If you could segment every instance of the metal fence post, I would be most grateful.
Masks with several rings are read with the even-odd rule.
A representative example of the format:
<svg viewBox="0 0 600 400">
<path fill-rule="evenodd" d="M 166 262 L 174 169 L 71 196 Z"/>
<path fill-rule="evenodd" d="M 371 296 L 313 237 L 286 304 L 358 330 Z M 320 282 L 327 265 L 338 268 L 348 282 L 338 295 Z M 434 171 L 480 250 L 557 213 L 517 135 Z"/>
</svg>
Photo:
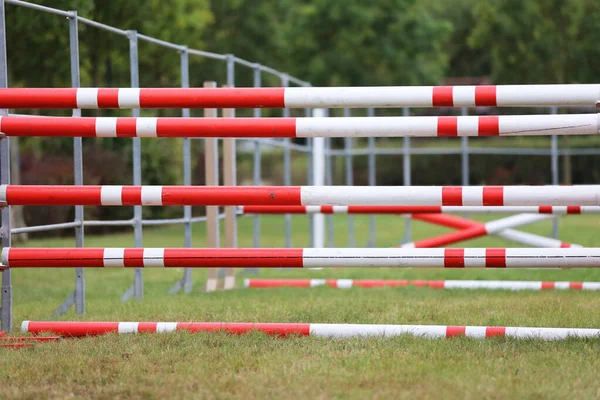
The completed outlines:
<svg viewBox="0 0 600 400">
<path fill-rule="evenodd" d="M 326 175 L 326 170 L 325 166 L 326 162 L 325 151 L 325 147 L 326 139 L 322 137 L 315 137 L 312 143 L 312 155 L 311 159 L 313 164 L 311 169 L 312 175 L 312 185 L 317 186 L 324 186 Z M 325 247 L 325 216 L 319 212 L 308 216 L 313 221 L 312 226 L 313 233 L 312 235 L 313 241 L 310 245 L 315 248 L 321 248 Z M 314 109 L 313 116 L 321 118 L 325 116 L 325 111 L 322 109 Z"/>
<path fill-rule="evenodd" d="M 333 168 L 332 166 L 333 158 L 331 154 L 331 138 L 325 138 L 324 145 L 325 143 L 325 184 L 328 186 L 333 186 Z M 327 246 L 330 247 L 335 247 L 335 238 L 334 215 L 329 213 L 326 217 L 326 227 L 328 235 Z M 328 110 L 326 109 L 324 110 L 325 116 L 327 116 Z"/>
<path fill-rule="evenodd" d="M 551 135 L 551 165 L 552 185 L 559 185 L 559 160 L 558 137 L 555 135 Z M 554 238 L 558 238 L 559 234 L 559 218 L 553 218 L 553 223 L 551 235 Z M 551 114 L 557 114 L 557 107 L 553 106 L 555 107 L 551 107 Z"/>
<path fill-rule="evenodd" d="M 354 186 L 353 179 L 353 171 L 352 166 L 353 162 L 352 151 L 352 138 L 347 137 L 344 138 L 345 156 L 345 173 L 346 177 L 345 181 L 347 186 Z M 355 247 L 355 240 L 354 219 L 353 215 L 348 214 L 347 218 L 348 226 L 348 247 Z M 344 108 L 344 117 L 351 117 L 351 113 L 349 108 Z"/>
<path fill-rule="evenodd" d="M 376 165 L 375 142 L 375 137 L 369 137 L 368 140 L 368 186 L 376 186 Z M 376 243 L 376 222 L 375 215 L 369 215 L 369 240 L 367 246 L 370 247 L 374 247 Z M 375 111 L 372 107 L 367 110 L 367 117 L 375 117 Z"/>
<path fill-rule="evenodd" d="M 291 148 L 290 150 L 291 141 L 289 138 L 285 138 L 283 141 L 285 145 L 284 150 L 284 175 L 283 182 L 284 186 L 291 186 Z M 292 217 L 289 213 L 284 216 L 285 220 L 285 247 L 292 247 L 291 233 L 292 235 Z M 281 84 L 284 88 L 289 86 L 289 76 L 286 74 L 282 74 L 280 78 L 281 78 Z M 282 113 L 282 118 L 287 118 L 290 116 L 290 112 L 288 108 L 283 108 Z"/>
<path fill-rule="evenodd" d="M 0 317 L 0 330 L 9 332 L 12 331 L 12 295 L 11 272 L 10 268 L 2 271 L 2 285 Z M 5 21 L 5 4 L 4 0 L 0 0 L 0 88 L 6 88 L 8 84 L 7 77 L 6 38 Z M 0 137 L 0 184 L 10 184 L 10 139 L 7 137 Z M 11 247 L 11 215 L 10 206 L 2 208 L 1 214 L 2 230 L 1 228 L 2 240 L 2 248 Z M 0 115 L 7 115 L 8 110 L 0 110 Z"/>
<path fill-rule="evenodd" d="M 410 137 L 407 136 L 403 138 L 403 186 L 411 186 L 411 146 Z M 410 215 L 405 216 L 405 235 L 401 243 L 407 243 L 412 241 L 412 220 Z M 407 108 L 403 108 L 403 116 L 410 116 L 410 110 Z"/>
<path fill-rule="evenodd" d="M 191 176 L 191 143 L 190 138 L 183 138 L 183 184 L 190 187 L 192 183 Z M 189 88 L 189 55 L 187 46 L 183 46 L 180 51 L 180 64 L 181 88 Z M 183 289 L 184 293 L 188 294 L 192 292 L 193 285 L 192 276 L 192 270 L 185 267 L 183 277 L 169 290 L 169 294 L 173 294 Z M 191 222 L 192 218 L 192 206 L 184 206 L 184 247 L 191 248 L 192 230 Z M 190 109 L 186 108 L 182 110 L 182 118 L 190 118 Z"/>
<path fill-rule="evenodd" d="M 253 182 L 256 187 L 261 185 L 262 166 L 261 161 L 261 143 L 259 139 L 256 139 L 254 143 L 253 168 Z M 260 247 L 260 217 L 257 213 L 253 218 L 253 246 L 257 248 Z M 258 88 L 262 86 L 262 75 L 260 65 L 257 64 L 253 70 L 253 86 Z M 253 111 L 253 117 L 257 118 L 261 118 L 261 109 L 256 107 Z"/>
<path fill-rule="evenodd" d="M 137 31 L 131 29 L 128 33 L 130 54 L 130 72 L 131 88 L 139 88 L 138 44 L 137 37 Z M 121 297 L 121 301 L 126 301 L 133 296 L 138 301 L 143 300 L 143 277 L 141 268 L 136 268 L 134 274 L 134 283 Z M 142 184 L 141 167 L 141 142 L 140 138 L 133 138 L 133 184 L 137 186 Z M 142 247 L 142 206 L 134 206 L 134 244 L 137 249 Z M 132 109 L 132 117 L 140 117 L 140 109 Z"/>
<path fill-rule="evenodd" d="M 305 146 L 307 147 L 307 185 L 311 186 L 314 184 L 313 169 L 313 162 L 314 140 L 311 138 L 306 138 Z M 309 214 L 308 218 L 309 226 L 309 247 L 315 247 L 315 235 L 314 220 Z M 312 115 L 312 110 L 307 108 L 305 111 L 305 117 L 309 119 Z"/>
<path fill-rule="evenodd" d="M 72 15 L 69 19 L 70 66 L 71 70 L 71 87 L 80 87 L 79 51 L 77 11 L 69 11 Z M 85 314 L 85 289 L 84 268 L 76 268 L 75 291 L 54 311 L 53 315 L 61 315 L 67 312 L 70 307 L 75 304 L 76 314 Z M 74 152 L 74 185 L 83 185 L 82 138 L 73 138 Z M 84 247 L 84 211 L 83 206 L 75 206 L 75 221 L 78 225 L 75 228 L 75 235 L 76 247 Z M 81 109 L 73 109 L 72 117 L 81 117 Z"/>
<path fill-rule="evenodd" d="M 223 138 L 223 171 L 224 185 L 229 186 L 237 186 L 237 170 L 236 165 L 237 161 L 236 138 Z M 235 207 L 225 207 L 225 235 L 226 247 L 234 248 L 237 247 L 237 220 Z M 227 69 L 227 86 L 232 88 L 235 87 L 235 59 L 232 54 L 228 54 L 226 59 Z M 224 275 L 224 280 L 223 289 L 233 289 L 235 286 L 235 269 L 228 268 L 221 270 Z M 225 118 L 234 118 L 236 115 L 235 109 L 222 109 L 222 116 Z"/>
</svg>

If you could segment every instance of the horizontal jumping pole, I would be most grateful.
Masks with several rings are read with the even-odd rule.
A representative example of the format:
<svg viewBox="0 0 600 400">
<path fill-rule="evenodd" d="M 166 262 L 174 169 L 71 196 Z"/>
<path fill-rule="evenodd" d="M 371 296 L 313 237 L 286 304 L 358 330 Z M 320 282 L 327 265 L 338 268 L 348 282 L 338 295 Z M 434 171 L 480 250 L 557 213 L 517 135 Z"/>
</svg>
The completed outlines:
<svg viewBox="0 0 600 400">
<path fill-rule="evenodd" d="M 270 249 L 244 248 L 228 249 L 214 248 L 3 248 L 2 253 L 2 263 L 5 268 L 199 268 L 553 268 L 600 268 L 600 248 L 431 248 L 274 248 Z"/>
<path fill-rule="evenodd" d="M 460 241 L 488 235 L 493 235 L 527 246 L 549 248 L 582 248 L 582 245 L 559 241 L 558 239 L 550 238 L 530 233 L 518 231 L 511 228 L 536 222 L 551 217 L 551 215 L 545 214 L 521 214 L 485 223 L 478 222 L 452 215 L 436 214 L 414 214 L 411 216 L 415 219 L 448 227 L 462 229 L 458 232 L 454 232 L 428 239 L 402 245 L 403 247 L 436 247 L 456 243 Z"/>
<path fill-rule="evenodd" d="M 290 206 L 346 205 L 409 206 L 570 206 L 574 204 L 581 206 L 600 206 L 600 185 L 554 186 L 352 186 L 131 186 L 13 185 L 0 185 L 0 205 L 31 205 L 48 206 L 57 205 L 130 206 L 136 205 L 151 206 L 230 206 L 253 205 Z"/>
<path fill-rule="evenodd" d="M 269 138 L 352 137 L 456 137 L 479 136 L 483 137 L 512 136 L 583 135 L 595 135 L 600 133 L 600 114 L 506 115 L 499 116 L 387 117 L 294 118 L 218 118 L 124 117 L 66 117 L 10 116 L 0 117 L 0 132 L 7 136 L 50 137 L 155 138 L 159 137 L 172 138 L 176 137 L 191 138 Z"/>
<path fill-rule="evenodd" d="M 600 213 L 600 206 L 491 206 L 240 206 L 239 209 L 241 214 L 362 214 L 438 214 L 463 213 L 478 214 L 515 213 L 564 215 L 589 214 L 596 214 Z"/>
<path fill-rule="evenodd" d="M 400 325 L 366 324 L 331 324 L 299 323 L 239 323 L 217 322 L 59 322 L 23 321 L 21 327 L 22 332 L 35 334 L 50 332 L 67 337 L 78 337 L 108 334 L 169 333 L 177 331 L 197 332 L 223 332 L 231 334 L 245 334 L 255 331 L 272 336 L 284 337 L 297 336 L 312 336 L 332 338 L 371 337 L 390 337 L 406 335 L 432 339 L 437 338 L 464 337 L 477 338 L 506 337 L 523 339 L 561 340 L 571 338 L 600 338 L 600 329 L 519 327 L 481 326 Z"/>
<path fill-rule="evenodd" d="M 504 107 L 527 106 L 594 106 L 600 98 L 600 84 L 562 84 L 557 85 L 412 86 L 362 87 L 225 88 L 20 88 L 0 89 L 0 108 L 64 108 L 68 109 L 135 108 L 362 108 L 373 107 L 380 108 L 403 107 L 451 107 L 494 106 Z"/>
<path fill-rule="evenodd" d="M 249 288 L 283 288 L 287 287 L 302 288 L 326 287 L 339 289 L 362 288 L 403 287 L 411 286 L 420 288 L 424 287 L 436 289 L 471 289 L 512 290 L 516 291 L 525 290 L 579 290 L 600 291 L 600 282 L 577 282 L 555 281 L 516 281 L 494 280 L 374 280 L 352 279 L 267 279 L 249 278 L 244 280 L 244 287 Z"/>
</svg>

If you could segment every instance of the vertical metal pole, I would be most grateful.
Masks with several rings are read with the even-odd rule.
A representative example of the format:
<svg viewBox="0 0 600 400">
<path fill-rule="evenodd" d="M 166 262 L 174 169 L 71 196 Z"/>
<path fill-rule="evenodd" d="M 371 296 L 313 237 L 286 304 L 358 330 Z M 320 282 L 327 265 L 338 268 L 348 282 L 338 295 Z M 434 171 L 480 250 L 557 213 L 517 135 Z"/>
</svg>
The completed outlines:
<svg viewBox="0 0 600 400">
<path fill-rule="evenodd" d="M 325 138 L 321 137 L 318 137 L 313 139 L 312 154 L 312 184 L 315 186 L 323 186 L 325 182 Z M 313 243 L 310 245 L 315 248 L 321 248 L 325 247 L 325 237 L 324 233 L 325 228 L 324 224 L 325 220 L 323 214 L 318 213 L 310 216 L 313 222 L 312 227 L 313 231 Z M 325 111 L 322 109 L 314 109 L 314 117 L 319 117 L 321 118 L 325 116 Z"/>
<path fill-rule="evenodd" d="M 313 154 L 314 148 L 313 146 L 314 142 L 312 138 L 306 138 L 307 156 L 307 185 L 312 186 L 314 181 L 313 173 Z M 315 232 L 314 227 L 315 223 L 313 218 L 309 214 L 308 218 L 309 226 L 309 247 L 315 247 Z M 312 110 L 307 108 L 305 111 L 305 117 L 309 119 L 312 115 Z"/>
<path fill-rule="evenodd" d="M 132 88 L 139 88 L 139 82 L 138 51 L 137 31 L 132 30 L 128 31 L 130 55 L 130 79 Z M 141 143 L 140 138 L 133 138 L 133 185 L 142 185 L 141 168 Z M 140 302 L 143 298 L 143 277 L 141 268 L 136 268 L 134 274 L 134 286 L 121 296 L 121 301 L 126 301 L 133 295 L 134 299 Z M 134 245 L 137 249 L 142 247 L 142 206 L 134 206 Z M 132 109 L 132 117 L 140 117 L 140 109 Z"/>
<path fill-rule="evenodd" d="M 376 186 L 376 165 L 375 142 L 375 137 L 369 137 L 368 140 L 368 186 Z M 375 215 L 369 215 L 369 236 L 368 247 L 374 247 L 376 242 L 376 222 Z M 367 110 L 367 117 L 375 117 L 375 111 L 372 107 Z"/>
<path fill-rule="evenodd" d="M 468 137 L 461 137 L 461 166 L 462 166 L 461 170 L 462 174 L 461 181 L 463 186 L 468 186 L 470 181 L 469 176 L 470 176 L 469 163 L 469 142 Z M 461 115 L 465 116 L 468 115 L 468 111 L 467 107 L 461 107 Z"/>
<path fill-rule="evenodd" d="M 261 166 L 262 166 L 261 161 L 262 156 L 261 151 L 261 144 L 259 139 L 256 139 L 254 143 L 253 174 L 253 182 L 255 186 L 261 186 L 261 177 L 262 173 Z M 260 247 L 260 217 L 257 213 L 253 218 L 253 246 L 257 248 Z M 262 87 L 262 75 L 260 65 L 256 65 L 253 70 L 253 87 Z M 261 109 L 256 107 L 253 111 L 253 115 L 256 119 L 261 117 Z"/>
<path fill-rule="evenodd" d="M 205 148 L 204 147 L 205 160 L 205 186 L 217 186 L 219 183 L 219 163 L 218 142 L 218 138 L 204 138 Z M 208 206 L 206 210 L 207 247 L 214 248 L 220 247 L 220 232 L 219 207 L 215 206 Z M 207 273 L 207 280 L 203 291 L 210 292 L 217 290 L 218 282 L 218 269 L 210 269 Z M 217 117 L 217 109 L 204 109 L 204 118 L 213 118 Z M 216 88 L 216 82 L 204 82 L 204 88 Z"/>
<path fill-rule="evenodd" d="M 71 83 L 71 87 L 80 87 L 79 53 L 78 38 L 78 20 L 76 11 L 71 11 L 73 16 L 69 19 L 70 45 Z M 85 314 L 85 289 L 84 268 L 77 268 L 74 295 L 76 314 Z M 82 137 L 74 138 L 74 185 L 83 185 Z M 76 247 L 84 247 L 84 211 L 83 206 L 75 206 L 75 222 L 79 224 L 75 228 L 75 233 Z M 81 111 L 74 108 L 72 117 L 81 117 Z"/>
<path fill-rule="evenodd" d="M 183 184 L 186 186 L 192 186 L 191 167 L 191 142 L 190 138 L 183 138 Z M 184 206 L 184 247 L 189 249 L 192 245 L 192 206 Z M 180 52 L 181 80 L 181 88 L 189 88 L 189 55 L 187 47 L 183 47 Z M 192 292 L 193 283 L 192 278 L 192 270 L 189 268 L 184 269 L 183 283 L 183 291 L 187 294 Z M 182 111 L 182 118 L 190 118 L 190 109 L 184 108 Z"/>
<path fill-rule="evenodd" d="M 2 271 L 2 284 L 0 318 L 0 330 L 8 332 L 12 331 L 12 295 L 11 272 L 10 268 Z M 7 77 L 6 38 L 5 21 L 5 4 L 4 0 L 0 0 L 0 88 L 7 88 Z M 8 137 L 0 138 L 0 184 L 10 184 L 10 142 Z M 2 248 L 6 248 L 11 247 L 11 229 L 10 206 L 1 208 L 2 236 Z M 0 111 L 0 116 L 7 116 L 8 110 L 4 109 Z"/>
<path fill-rule="evenodd" d="M 237 171 L 236 164 L 237 160 L 236 141 L 234 138 L 224 138 L 223 143 L 224 157 L 223 161 L 224 165 L 224 185 L 237 186 Z M 234 248 L 237 247 L 237 226 L 236 207 L 225 207 L 225 223 L 226 247 Z M 235 60 L 233 55 L 227 54 L 227 86 L 232 88 L 235 87 Z M 225 275 L 223 288 L 226 290 L 235 288 L 235 269 L 229 268 L 224 271 Z M 223 109 L 223 117 L 228 118 L 235 118 L 235 109 Z"/>
<path fill-rule="evenodd" d="M 559 185 L 559 157 L 558 140 L 558 136 L 552 134 L 551 139 L 551 167 L 552 181 L 552 185 Z M 558 238 L 559 234 L 559 218 L 553 218 L 553 223 L 551 236 L 554 238 Z M 557 114 L 558 111 L 556 105 L 551 108 L 551 114 Z"/>
<path fill-rule="evenodd" d="M 352 153 L 352 138 L 348 137 L 344 138 L 345 156 L 345 164 L 346 186 L 354 186 L 353 177 L 353 171 L 352 166 L 353 162 Z M 354 216 L 349 214 L 347 217 L 348 227 L 348 247 L 352 248 L 355 247 Z M 344 117 L 350 117 L 351 113 L 349 108 L 344 108 Z"/>
<path fill-rule="evenodd" d="M 325 138 L 325 155 L 326 153 L 325 162 L 325 177 L 326 185 L 331 186 L 333 185 L 333 174 L 332 165 L 333 159 L 331 153 L 331 138 Z M 334 215 L 328 214 L 326 218 L 326 227 L 328 234 L 327 247 L 335 247 L 335 238 Z"/>
<path fill-rule="evenodd" d="M 411 148 L 410 137 L 403 137 L 403 186 L 411 186 Z M 407 243 L 412 241 L 412 223 L 411 216 L 409 215 L 405 217 L 405 235 L 402 243 Z M 403 116 L 410 116 L 410 110 L 407 108 L 403 108 Z"/>
<path fill-rule="evenodd" d="M 291 186 L 291 148 L 290 150 L 291 141 L 288 137 L 283 140 L 285 146 L 284 149 L 284 186 Z M 291 247 L 292 245 L 291 237 L 292 225 L 292 217 L 289 213 L 284 216 L 285 220 L 285 247 Z M 289 77 L 286 73 L 281 76 L 281 84 L 284 88 L 289 86 Z M 282 117 L 286 118 L 290 116 L 290 112 L 288 108 L 284 108 L 282 111 Z"/>
</svg>

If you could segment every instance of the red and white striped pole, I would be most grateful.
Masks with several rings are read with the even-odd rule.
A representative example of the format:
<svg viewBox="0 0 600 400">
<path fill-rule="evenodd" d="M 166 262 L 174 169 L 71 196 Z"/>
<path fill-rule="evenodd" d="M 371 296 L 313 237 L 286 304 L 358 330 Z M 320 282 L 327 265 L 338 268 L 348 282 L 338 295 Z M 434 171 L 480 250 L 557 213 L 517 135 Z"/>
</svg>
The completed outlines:
<svg viewBox="0 0 600 400">
<path fill-rule="evenodd" d="M 600 206 L 480 206 L 249 206 L 239 206 L 240 212 L 244 214 L 357 214 L 449 214 L 454 213 L 485 214 L 508 213 L 515 214 L 519 213 L 536 214 L 568 215 L 585 214 L 595 214 L 600 213 Z"/>
<path fill-rule="evenodd" d="M 3 248 L 2 253 L 2 264 L 9 268 L 154 268 L 374 268 L 578 268 L 600 268 L 600 248 L 408 248 L 315 248 L 267 249 L 245 248 L 231 249 L 209 248 L 22 248 Z"/>
<path fill-rule="evenodd" d="M 598 114 L 562 114 L 557 115 L 505 116 L 416 117 L 382 117 L 322 118 L 237 118 L 233 119 L 213 118 L 163 118 L 143 117 L 139 118 L 87 117 L 76 118 L 66 117 L 43 117 L 9 116 L 0 118 L 0 131 L 8 136 L 107 137 L 265 137 L 273 138 L 340 137 L 367 137 L 374 136 L 389 137 L 418 136 L 422 137 L 547 135 L 550 130 L 554 135 L 595 134 L 599 133 Z"/>
<path fill-rule="evenodd" d="M 235 88 L 26 88 L 0 89 L 0 108 L 76 108 L 85 109 L 120 108 L 124 109 L 133 108 L 348 108 L 435 107 L 469 107 L 473 106 L 506 107 L 531 106 L 582 106 L 593 107 L 600 98 L 600 84 L 563 84 L 559 85 L 545 85 L 419 86 L 351 87 Z"/>
<path fill-rule="evenodd" d="M 460 231 L 448 233 L 443 235 L 414 242 L 404 244 L 399 247 L 439 247 L 471 239 L 488 235 L 494 235 L 523 245 L 548 248 L 565 247 L 581 248 L 581 245 L 560 241 L 560 240 L 514 230 L 512 228 L 540 221 L 545 219 L 552 218 L 552 215 L 546 214 L 521 214 L 485 223 L 481 223 L 456 216 L 439 214 L 413 214 L 414 219 L 460 229 Z"/>
<path fill-rule="evenodd" d="M 181 330 L 191 332 L 226 332 L 232 334 L 244 334 L 255 331 L 274 336 L 286 337 L 291 336 L 314 336 L 332 338 L 370 337 L 389 337 L 407 335 L 431 339 L 435 338 L 468 337 L 474 338 L 509 337 L 521 339 L 560 340 L 571 338 L 600 338 L 600 329 L 566 328 L 513 327 L 493 326 L 459 326 L 359 324 L 269 323 L 190 322 L 57 322 L 23 321 L 21 328 L 23 333 L 39 334 L 45 332 L 50 332 L 67 337 L 77 337 L 99 335 L 111 333 L 125 334 L 140 333 L 168 333 Z"/>
<path fill-rule="evenodd" d="M 600 206 L 600 185 L 554 186 L 352 186 L 140 186 L 118 186 L 0 185 L 0 205 L 33 205 L 46 206 L 69 205 L 120 206 L 142 205 L 147 206 L 181 206 L 185 205 L 212 206 L 265 205 L 276 206 L 374 206 L 536 206 Z"/>
<path fill-rule="evenodd" d="M 599 114 L 547 114 L 536 115 L 409 117 L 284 118 L 217 118 L 93 117 L 50 117 L 8 116 L 0 117 L 0 132 L 7 136 L 42 137 L 110 137 L 114 138 L 149 137 L 219 138 L 223 137 L 244 138 L 378 137 L 456 137 L 481 136 L 595 135 L 600 133 Z"/>
<path fill-rule="evenodd" d="M 353 279 L 266 279 L 250 278 L 244 280 L 244 287 L 249 288 L 282 288 L 286 287 L 301 288 L 327 287 L 340 289 L 361 288 L 404 287 L 410 286 L 415 287 L 424 287 L 436 289 L 475 289 L 508 290 L 518 291 L 523 290 L 532 290 L 536 291 L 553 289 L 560 290 L 577 290 L 600 291 L 600 282 L 577 282 L 555 281 L 515 281 L 493 280 L 375 280 Z"/>
</svg>

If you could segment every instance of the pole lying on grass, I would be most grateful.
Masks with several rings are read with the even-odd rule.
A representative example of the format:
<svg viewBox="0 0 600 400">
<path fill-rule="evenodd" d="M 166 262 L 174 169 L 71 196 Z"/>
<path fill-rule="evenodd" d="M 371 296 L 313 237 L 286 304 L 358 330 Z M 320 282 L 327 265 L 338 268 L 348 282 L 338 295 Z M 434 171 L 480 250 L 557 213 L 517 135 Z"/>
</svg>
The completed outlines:
<svg viewBox="0 0 600 400">
<path fill-rule="evenodd" d="M 182 330 L 190 332 L 224 332 L 232 334 L 243 334 L 256 331 L 269 335 L 282 337 L 295 336 L 312 336 L 332 338 L 369 337 L 389 337 L 408 335 L 425 338 L 438 338 L 463 337 L 477 338 L 506 337 L 522 339 L 562 340 L 570 338 L 600 338 L 600 329 L 562 328 L 507 327 L 487 326 L 449 326 L 427 325 L 339 324 L 277 323 L 238 323 L 216 322 L 58 322 L 24 321 L 22 325 L 22 332 L 35 334 L 49 332 L 67 337 L 75 337 L 99 335 L 111 333 L 121 334 L 142 333 L 166 333 Z"/>
<path fill-rule="evenodd" d="M 304 288 L 325 287 L 341 289 L 348 289 L 356 287 L 361 288 L 406 287 L 424 287 L 436 289 L 479 289 L 502 290 L 512 290 L 516 291 L 523 290 L 579 290 L 600 291 L 600 282 L 533 281 L 478 280 L 374 280 L 352 279 L 266 279 L 250 278 L 244 280 L 244 287 L 249 288 L 280 288 L 285 287 Z"/>
</svg>

